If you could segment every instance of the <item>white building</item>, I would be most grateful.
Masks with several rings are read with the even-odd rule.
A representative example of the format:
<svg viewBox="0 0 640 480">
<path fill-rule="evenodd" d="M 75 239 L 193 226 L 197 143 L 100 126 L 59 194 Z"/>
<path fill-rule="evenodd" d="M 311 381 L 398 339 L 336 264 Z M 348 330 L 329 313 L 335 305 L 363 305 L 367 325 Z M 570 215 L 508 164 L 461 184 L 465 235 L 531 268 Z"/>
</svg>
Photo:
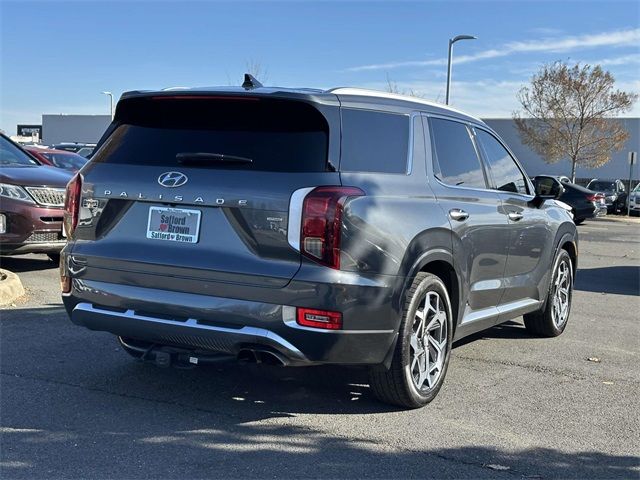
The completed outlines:
<svg viewBox="0 0 640 480">
<path fill-rule="evenodd" d="M 42 144 L 49 145 L 65 142 L 92 143 L 96 143 L 100 138 L 110 123 L 111 119 L 110 115 L 42 114 Z"/>
</svg>

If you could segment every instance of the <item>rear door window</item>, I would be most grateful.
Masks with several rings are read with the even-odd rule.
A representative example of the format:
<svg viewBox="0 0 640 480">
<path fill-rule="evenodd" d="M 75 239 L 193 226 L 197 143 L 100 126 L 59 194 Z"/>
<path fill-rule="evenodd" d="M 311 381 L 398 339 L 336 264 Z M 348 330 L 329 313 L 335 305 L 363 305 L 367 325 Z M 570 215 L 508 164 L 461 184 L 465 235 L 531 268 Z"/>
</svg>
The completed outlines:
<svg viewBox="0 0 640 480">
<path fill-rule="evenodd" d="M 468 129 L 466 125 L 459 122 L 435 118 L 430 118 L 430 124 L 434 155 L 434 170 L 436 177 L 444 183 L 449 185 L 476 188 L 487 188 L 483 170 Z"/>
<path fill-rule="evenodd" d="M 328 142 L 328 125 L 323 115 L 310 105 L 300 102 L 250 98 L 235 99 L 222 97 L 146 97 L 127 100 L 119 106 L 115 129 L 92 158 L 93 162 L 116 164 L 133 164 L 177 167 L 184 163 L 184 154 L 207 154 L 188 162 L 189 166 L 223 169 L 238 169 L 281 172 L 327 172 Z M 251 163 L 234 161 L 234 157 L 250 159 Z M 225 156 L 228 161 L 222 161 L 219 156 Z M 211 157 L 217 155 L 219 160 Z"/>
<path fill-rule="evenodd" d="M 356 109 L 342 108 L 342 148 L 340 169 L 343 171 L 360 172 L 395 173 L 407 173 L 410 121 L 410 117 L 406 115 Z"/>
</svg>

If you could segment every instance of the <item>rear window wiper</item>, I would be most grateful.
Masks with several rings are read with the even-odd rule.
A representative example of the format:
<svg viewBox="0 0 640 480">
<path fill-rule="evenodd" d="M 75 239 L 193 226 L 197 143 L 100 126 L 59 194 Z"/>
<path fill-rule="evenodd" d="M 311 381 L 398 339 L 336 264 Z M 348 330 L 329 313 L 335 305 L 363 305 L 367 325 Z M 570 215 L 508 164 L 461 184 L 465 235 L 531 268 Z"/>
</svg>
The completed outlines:
<svg viewBox="0 0 640 480">
<path fill-rule="evenodd" d="M 253 160 L 249 158 L 238 156 L 218 153 L 200 152 L 184 152 L 176 154 L 177 161 L 182 164 L 214 162 L 227 163 L 243 163 L 248 164 L 253 163 Z"/>
</svg>

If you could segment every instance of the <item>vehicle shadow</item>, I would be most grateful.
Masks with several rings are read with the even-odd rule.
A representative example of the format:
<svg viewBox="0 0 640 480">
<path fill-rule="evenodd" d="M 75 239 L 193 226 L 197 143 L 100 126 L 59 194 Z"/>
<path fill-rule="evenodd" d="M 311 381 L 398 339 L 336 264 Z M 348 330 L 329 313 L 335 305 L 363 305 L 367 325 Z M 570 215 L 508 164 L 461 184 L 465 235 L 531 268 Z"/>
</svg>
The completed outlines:
<svg viewBox="0 0 640 480">
<path fill-rule="evenodd" d="M 588 478 L 629 478 L 637 476 L 638 457 L 616 456 L 589 450 L 575 453 L 544 448 L 519 449 L 478 446 L 445 447 L 430 443 L 430 436 L 407 438 L 406 445 L 398 449 L 388 442 L 389 435 L 397 437 L 391 418 L 425 422 L 437 413 L 446 415 L 448 405 L 438 399 L 423 411 L 402 411 L 373 400 L 362 370 L 343 368 L 283 368 L 258 365 L 242 365 L 232 361 L 191 369 L 161 368 L 133 361 L 119 349 L 112 335 L 73 327 L 59 308 L 25 309 L 2 311 L 0 341 L 2 451 L 0 461 L 1 478 L 295 478 L 508 478 L 518 477 Z M 516 324 L 490 330 L 490 335 L 516 335 Z M 323 415 L 322 427 L 311 420 Z M 330 424 L 338 422 L 340 434 Z"/>
<path fill-rule="evenodd" d="M 36 271 L 52 269 L 53 268 L 57 268 L 57 264 L 50 260 L 46 255 L 42 254 L 42 255 L 16 256 L 0 256 L 0 268 L 6 269 L 15 273 L 20 273 L 30 271 Z"/>
<path fill-rule="evenodd" d="M 457 341 L 453 345 L 453 349 L 484 339 L 543 339 L 543 337 L 530 334 L 525 328 L 523 324 L 516 321 L 509 321 L 504 323 L 476 333 Z"/>
<path fill-rule="evenodd" d="M 599 293 L 626 295 L 640 295 L 640 267 L 628 265 L 626 266 L 618 266 L 591 268 L 589 269 L 579 268 L 576 277 L 574 286 L 575 290 Z"/>
</svg>

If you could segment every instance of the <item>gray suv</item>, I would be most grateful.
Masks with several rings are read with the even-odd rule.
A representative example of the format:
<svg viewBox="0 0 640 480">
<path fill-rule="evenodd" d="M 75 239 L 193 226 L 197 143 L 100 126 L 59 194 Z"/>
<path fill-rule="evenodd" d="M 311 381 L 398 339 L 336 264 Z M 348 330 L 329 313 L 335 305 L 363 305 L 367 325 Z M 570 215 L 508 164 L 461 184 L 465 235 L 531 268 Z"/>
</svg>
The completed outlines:
<svg viewBox="0 0 640 480">
<path fill-rule="evenodd" d="M 450 108 L 413 98 L 349 88 L 327 90 L 265 88 L 249 76 L 242 88 L 226 88 L 128 92 L 119 100 L 114 119 L 89 162 L 67 186 L 65 227 L 70 239 L 60 259 L 63 300 L 72 321 L 89 329 L 111 332 L 130 355 L 159 364 L 207 364 L 223 353 L 243 360 L 293 366 L 336 364 L 368 367 L 372 392 L 382 401 L 410 408 L 423 406 L 436 396 L 445 378 L 453 341 L 523 315 L 529 333 L 555 337 L 564 331 L 569 315 L 577 255 L 577 232 L 569 212 L 555 199 L 561 194 L 556 183 L 533 185 L 505 144 L 482 121 Z"/>
</svg>

